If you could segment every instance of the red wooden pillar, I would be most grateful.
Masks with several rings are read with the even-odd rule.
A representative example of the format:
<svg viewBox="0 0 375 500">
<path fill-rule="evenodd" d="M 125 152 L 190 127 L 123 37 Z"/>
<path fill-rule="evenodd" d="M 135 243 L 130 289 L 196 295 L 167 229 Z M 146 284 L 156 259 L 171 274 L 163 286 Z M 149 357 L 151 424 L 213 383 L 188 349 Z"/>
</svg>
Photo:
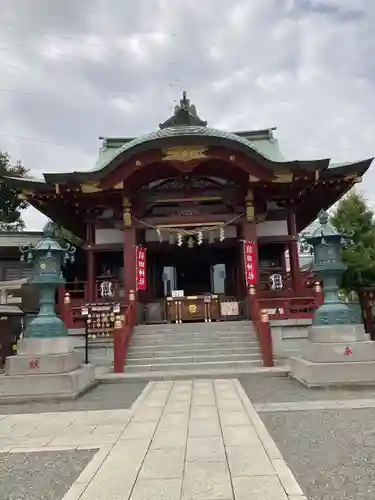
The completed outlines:
<svg viewBox="0 0 375 500">
<path fill-rule="evenodd" d="M 67 292 L 64 297 L 62 305 L 60 314 L 60 318 L 63 322 L 66 328 L 72 328 L 74 325 L 74 321 L 72 313 L 71 305 L 70 300 L 70 294 Z"/>
<path fill-rule="evenodd" d="M 96 297 L 95 296 L 95 285 L 96 287 L 95 280 L 95 254 L 93 249 L 92 248 L 88 248 L 87 253 L 87 272 L 88 286 L 87 291 L 88 295 L 87 300 L 90 302 L 94 302 Z"/>
<path fill-rule="evenodd" d="M 92 221 L 88 221 L 86 225 L 86 239 L 88 244 L 87 251 L 87 282 L 88 280 L 87 289 L 87 297 L 84 298 L 89 302 L 94 302 L 96 298 L 95 288 L 96 286 L 95 280 L 96 276 L 95 267 L 95 254 L 92 246 L 95 242 L 95 236 L 94 225 Z"/>
<path fill-rule="evenodd" d="M 256 229 L 256 225 L 255 221 L 244 220 L 242 228 L 243 239 L 246 241 L 253 242 L 255 243 L 254 248 L 254 270 L 256 274 L 257 280 L 257 284 L 256 286 L 258 289 L 260 277 L 259 258 Z M 246 279 L 244 266 L 244 262 L 243 247 L 241 250 L 242 274 L 242 282 L 246 284 Z"/>
<path fill-rule="evenodd" d="M 124 236 L 123 252 L 124 270 L 124 293 L 125 303 L 127 306 L 129 299 L 129 294 L 131 290 L 136 290 L 136 231 L 134 227 L 130 227 L 128 228 L 124 228 L 123 232 Z"/>
<path fill-rule="evenodd" d="M 289 236 L 292 236 L 292 241 L 289 242 L 288 247 L 289 251 L 290 267 L 292 282 L 293 291 L 298 292 L 301 290 L 302 286 L 300 271 L 299 259 L 298 250 L 298 236 L 296 226 L 295 211 L 289 207 L 287 219 L 288 232 Z"/>
<path fill-rule="evenodd" d="M 267 310 L 261 310 L 260 313 L 260 327 L 261 331 L 260 334 L 260 346 L 262 354 L 263 360 L 263 365 L 266 367 L 274 367 L 273 356 L 273 350 L 272 335 L 271 328 L 269 322 L 269 316 Z"/>
</svg>

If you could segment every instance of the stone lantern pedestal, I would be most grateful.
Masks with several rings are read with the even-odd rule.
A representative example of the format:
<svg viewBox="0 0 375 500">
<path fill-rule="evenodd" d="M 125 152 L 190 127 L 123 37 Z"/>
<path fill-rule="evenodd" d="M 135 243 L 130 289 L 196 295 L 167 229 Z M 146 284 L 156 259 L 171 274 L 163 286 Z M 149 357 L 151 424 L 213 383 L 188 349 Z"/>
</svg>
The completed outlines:
<svg viewBox="0 0 375 500">
<path fill-rule="evenodd" d="M 309 338 L 302 351 L 302 357 L 290 358 L 291 376 L 309 387 L 336 385 L 360 385 L 375 384 L 375 342 L 367 341 L 363 325 L 349 325 L 325 327 L 318 327 L 313 325 L 309 332 Z"/>
<path fill-rule="evenodd" d="M 340 257 L 341 244 L 345 236 L 335 231 L 328 223 L 328 215 L 322 211 L 319 218 L 321 226 L 306 241 L 314 248 L 314 270 L 324 283 L 324 303 L 315 313 L 312 326 L 310 327 L 308 341 L 302 350 L 302 356 L 290 358 L 291 376 L 309 387 L 344 385 L 360 385 L 375 384 L 375 342 L 369 341 L 360 316 L 355 315 L 347 305 L 339 299 L 338 281 L 346 268 Z"/>
<path fill-rule="evenodd" d="M 6 358 L 5 374 L 0 376 L 0 398 L 1 402 L 53 399 L 74 399 L 94 385 L 95 380 L 94 367 L 90 365 L 83 365 L 81 355 L 73 351 L 70 345 L 69 338 L 41 339 L 20 339 L 17 348 L 17 355 Z"/>
<path fill-rule="evenodd" d="M 40 306 L 39 314 L 27 327 L 23 338 L 19 340 L 17 347 L 17 355 L 6 358 L 5 372 L 0 378 L 0 402 L 54 399 L 73 399 L 93 386 L 95 382 L 94 366 L 84 365 L 80 355 L 71 348 L 67 330 L 61 320 L 56 316 L 54 307 L 55 288 L 63 283 L 61 272 L 61 264 L 71 258 L 74 252 L 71 247 L 63 248 L 54 238 L 54 228 L 50 222 L 44 229 L 44 239 L 35 247 L 28 247 L 22 250 L 27 256 L 29 262 L 34 262 L 34 275 L 29 281 L 38 290 Z"/>
</svg>

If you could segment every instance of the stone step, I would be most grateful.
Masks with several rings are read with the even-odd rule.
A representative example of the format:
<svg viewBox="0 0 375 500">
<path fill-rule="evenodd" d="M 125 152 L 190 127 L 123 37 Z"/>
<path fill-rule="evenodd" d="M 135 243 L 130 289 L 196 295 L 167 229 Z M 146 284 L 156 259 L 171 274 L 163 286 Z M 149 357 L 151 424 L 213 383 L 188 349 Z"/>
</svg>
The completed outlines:
<svg viewBox="0 0 375 500">
<path fill-rule="evenodd" d="M 212 326 L 224 327 L 225 326 L 235 328 L 243 326 L 252 325 L 252 321 L 246 320 L 242 320 L 238 321 L 212 321 L 211 323 L 207 323 L 203 321 L 188 321 L 181 323 L 169 323 L 145 324 L 137 325 L 138 328 L 143 328 L 146 330 L 150 328 L 189 328 L 193 327 L 200 328 L 206 328 Z"/>
<path fill-rule="evenodd" d="M 253 323 L 219 323 L 216 322 L 212 323 L 186 323 L 174 324 L 152 325 L 136 325 L 136 329 L 140 331 L 186 331 L 193 330 L 198 331 L 211 330 L 215 330 L 219 331 L 254 328 Z"/>
<path fill-rule="evenodd" d="M 206 340 L 198 341 L 191 341 L 185 340 L 173 342 L 153 342 L 151 338 L 147 343 L 145 342 L 137 342 L 131 343 L 131 347 L 138 348 L 145 348 L 147 347 L 152 348 L 152 347 L 156 350 L 175 349 L 196 349 L 201 347 L 206 348 L 215 348 L 215 346 L 219 348 L 243 347 L 250 346 L 255 346 L 260 344 L 257 340 L 241 341 L 237 339 L 233 340 L 234 341 L 228 340 L 224 342 L 215 341 L 211 342 L 207 342 Z"/>
<path fill-rule="evenodd" d="M 214 370 L 222 371 L 229 370 L 234 371 L 242 369 L 247 370 L 262 366 L 262 359 L 258 339 L 252 323 L 248 321 L 233 322 L 193 323 L 154 325 L 140 325 L 135 328 L 132 337 L 125 366 L 126 374 L 166 372 L 188 372 L 201 373 Z"/>
<path fill-rule="evenodd" d="M 245 328 L 222 328 L 218 329 L 216 328 L 210 327 L 203 329 L 197 329 L 193 328 L 187 329 L 183 329 L 177 328 L 168 330 L 166 329 L 149 329 L 145 330 L 138 327 L 134 327 L 134 333 L 139 336 L 148 335 L 171 335 L 169 336 L 178 335 L 200 335 L 204 334 L 219 335 L 223 335 L 237 333 L 242 334 L 251 333 L 255 333 L 256 329 L 252 326 L 249 326 Z"/>
<path fill-rule="evenodd" d="M 131 347 L 128 351 L 128 359 L 138 358 L 159 357 L 188 356 L 210 355 L 243 354 L 260 353 L 259 345 L 254 343 L 255 344 L 247 347 L 230 348 L 226 347 L 209 346 L 208 348 L 202 348 L 198 347 L 194 349 L 180 349 L 172 348 L 168 350 L 166 349 L 155 349 L 155 346 L 148 346 L 147 348 L 137 347 Z"/>
<path fill-rule="evenodd" d="M 117 374 L 112 372 L 98 373 L 95 378 L 102 383 L 145 382 L 143 381 L 158 380 L 210 379 L 217 378 L 237 378 L 246 375 L 257 375 L 277 377 L 287 377 L 290 370 L 289 366 L 278 366 L 270 368 L 259 366 L 252 366 L 249 368 L 220 368 L 202 369 L 196 368 L 192 370 L 188 369 L 184 370 L 155 371 L 135 372 L 126 372 L 121 374 Z"/>
<path fill-rule="evenodd" d="M 141 337 L 151 335 L 172 337 L 175 336 L 198 336 L 202 335 L 223 336 L 236 334 L 241 335 L 252 334 L 256 334 L 255 330 L 251 328 L 238 330 L 230 329 L 222 330 L 218 331 L 213 329 L 196 331 L 196 330 L 185 331 L 181 330 L 181 331 L 177 330 L 171 332 L 155 331 L 139 332 L 135 327 L 134 334 Z"/>
<path fill-rule="evenodd" d="M 246 368 L 261 366 L 262 362 L 259 360 L 247 360 L 243 361 L 229 361 L 195 362 L 169 363 L 153 365 L 155 364 L 125 365 L 125 371 L 129 373 L 132 372 L 158 371 L 183 370 L 196 370 L 223 369 L 233 368 L 231 369 Z"/>
<path fill-rule="evenodd" d="M 189 343 L 190 344 L 182 343 L 177 343 L 161 345 L 159 344 L 140 344 L 138 345 L 132 342 L 130 344 L 128 352 L 139 351 L 163 351 L 190 350 L 194 351 L 199 350 L 227 349 L 230 350 L 242 348 L 259 348 L 259 341 L 241 341 L 239 342 L 222 343 L 215 342 L 211 342 Z"/>
<path fill-rule="evenodd" d="M 226 332 L 221 334 L 205 333 L 177 334 L 156 334 L 140 335 L 136 332 L 133 332 L 132 338 L 141 341 L 151 338 L 155 340 L 165 340 L 169 342 L 173 341 L 173 339 L 204 339 L 225 340 L 231 338 L 257 338 L 256 332 Z"/>
<path fill-rule="evenodd" d="M 253 333 L 235 333 L 224 335 L 209 335 L 205 334 L 195 335 L 183 335 L 179 334 L 173 335 L 138 335 L 134 332 L 131 338 L 136 342 L 142 342 L 151 340 L 154 342 L 166 342 L 170 343 L 178 340 L 182 340 L 191 342 L 194 341 L 205 340 L 219 342 L 227 342 L 236 339 L 240 340 L 249 339 L 257 339 L 257 336 Z"/>
<path fill-rule="evenodd" d="M 263 365 L 261 360 L 248 360 L 240 361 L 242 360 L 232 361 L 224 360 L 222 361 L 182 362 L 167 363 L 154 365 L 153 363 L 127 366 L 125 368 L 126 372 L 149 371 L 156 371 L 160 370 L 162 371 L 179 370 L 210 369 L 245 368 Z"/>
<path fill-rule="evenodd" d="M 219 361 L 229 362 L 246 361 L 258 361 L 262 359 L 260 353 L 248 353 L 246 354 L 235 354 L 213 355 L 204 355 L 184 356 L 162 357 L 134 358 L 128 358 L 126 367 L 138 365 L 151 365 L 155 366 L 159 365 L 181 363 L 195 363 Z"/>
</svg>

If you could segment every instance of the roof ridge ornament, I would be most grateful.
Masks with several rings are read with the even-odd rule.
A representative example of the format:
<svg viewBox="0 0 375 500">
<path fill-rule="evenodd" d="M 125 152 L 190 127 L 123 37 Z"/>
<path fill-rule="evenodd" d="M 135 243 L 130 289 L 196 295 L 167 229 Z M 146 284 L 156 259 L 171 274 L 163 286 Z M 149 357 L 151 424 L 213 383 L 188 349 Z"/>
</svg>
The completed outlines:
<svg viewBox="0 0 375 500">
<path fill-rule="evenodd" d="M 170 127 L 185 126 L 196 126 L 207 127 L 207 121 L 204 121 L 199 118 L 196 107 L 195 105 L 190 103 L 190 99 L 187 98 L 187 94 L 185 90 L 184 90 L 179 104 L 175 105 L 174 114 L 164 122 L 159 124 L 159 128 L 162 129 Z"/>
</svg>

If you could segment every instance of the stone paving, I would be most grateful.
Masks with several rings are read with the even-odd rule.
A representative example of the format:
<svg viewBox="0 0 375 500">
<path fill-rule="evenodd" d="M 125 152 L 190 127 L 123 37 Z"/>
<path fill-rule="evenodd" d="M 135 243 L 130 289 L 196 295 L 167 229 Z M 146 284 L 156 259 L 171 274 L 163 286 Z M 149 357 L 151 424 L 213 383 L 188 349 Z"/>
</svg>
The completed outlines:
<svg viewBox="0 0 375 500">
<path fill-rule="evenodd" d="M 307 389 L 294 380 L 286 378 L 274 378 L 248 377 L 240 380 L 243 387 L 258 413 L 309 500 L 373 500 L 375 496 L 375 432 L 374 428 L 375 414 L 375 388 L 351 388 Z"/>
<path fill-rule="evenodd" d="M 42 414 L 4 415 L 0 417 L 0 432 L 2 452 L 11 454 L 22 452 L 100 448 L 97 453 L 66 494 L 63 500 L 149 500 L 153 499 L 174 500 L 302 500 L 306 499 L 279 451 L 238 381 L 229 379 L 165 382 L 151 382 L 130 410 L 83 411 Z"/>
</svg>

